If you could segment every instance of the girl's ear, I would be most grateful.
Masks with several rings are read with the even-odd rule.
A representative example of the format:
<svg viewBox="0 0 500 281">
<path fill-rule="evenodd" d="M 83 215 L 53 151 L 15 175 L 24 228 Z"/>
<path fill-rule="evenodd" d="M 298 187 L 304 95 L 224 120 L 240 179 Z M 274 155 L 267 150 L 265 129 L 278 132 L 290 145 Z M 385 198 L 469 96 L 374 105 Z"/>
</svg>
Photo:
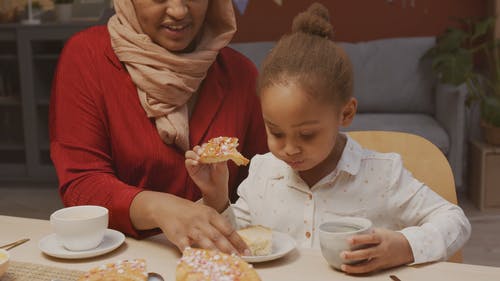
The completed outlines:
<svg viewBox="0 0 500 281">
<path fill-rule="evenodd" d="M 341 126 L 343 127 L 347 127 L 351 124 L 356 113 L 357 107 L 357 100 L 353 97 L 351 97 L 349 101 L 344 105 L 342 109 L 341 122 Z"/>
</svg>

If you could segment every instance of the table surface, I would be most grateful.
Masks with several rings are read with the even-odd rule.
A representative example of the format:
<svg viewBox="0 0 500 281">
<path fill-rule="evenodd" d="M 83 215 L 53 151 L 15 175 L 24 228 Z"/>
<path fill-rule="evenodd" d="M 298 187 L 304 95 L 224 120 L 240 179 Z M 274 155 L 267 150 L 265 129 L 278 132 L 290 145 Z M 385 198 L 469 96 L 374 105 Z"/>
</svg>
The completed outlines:
<svg viewBox="0 0 500 281">
<path fill-rule="evenodd" d="M 160 273 L 167 280 L 174 280 L 176 264 L 181 255 L 161 234 L 142 240 L 138 240 L 127 237 L 125 243 L 112 252 L 101 256 L 85 259 L 74 260 L 53 258 L 42 253 L 38 247 L 38 242 L 47 235 L 51 234 L 51 228 L 48 220 L 41 220 L 7 216 L 0 216 L 0 246 L 22 238 L 30 238 L 30 241 L 10 250 L 11 259 L 15 261 L 35 263 L 78 270 L 86 270 L 108 262 L 114 262 L 122 259 L 145 258 L 148 271 Z M 283 258 L 273 261 L 253 264 L 262 280 L 284 280 L 288 281 L 319 280 L 383 280 L 390 281 L 390 275 L 396 275 L 401 281 L 420 280 L 444 280 L 457 281 L 500 280 L 500 267 L 492 267 L 444 262 L 440 262 L 417 266 L 404 266 L 380 272 L 366 276 L 351 276 L 335 270 L 330 267 L 322 257 L 319 250 L 311 249 L 296 249 Z"/>
</svg>

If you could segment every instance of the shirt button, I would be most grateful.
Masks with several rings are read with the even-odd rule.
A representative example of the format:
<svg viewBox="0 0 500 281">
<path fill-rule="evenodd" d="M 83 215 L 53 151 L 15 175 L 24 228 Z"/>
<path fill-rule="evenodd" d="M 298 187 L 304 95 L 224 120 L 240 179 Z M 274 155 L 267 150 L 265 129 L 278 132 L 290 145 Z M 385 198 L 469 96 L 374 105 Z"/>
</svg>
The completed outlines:
<svg viewBox="0 0 500 281">
<path fill-rule="evenodd" d="M 308 240 L 311 236 L 311 233 L 310 232 L 306 232 L 305 235 Z"/>
</svg>

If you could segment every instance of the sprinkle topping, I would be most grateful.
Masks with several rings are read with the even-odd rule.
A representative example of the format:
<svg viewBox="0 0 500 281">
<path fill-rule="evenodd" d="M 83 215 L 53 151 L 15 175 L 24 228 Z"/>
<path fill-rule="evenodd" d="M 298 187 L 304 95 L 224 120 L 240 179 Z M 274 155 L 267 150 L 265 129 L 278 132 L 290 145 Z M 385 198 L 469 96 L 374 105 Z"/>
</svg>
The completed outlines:
<svg viewBox="0 0 500 281">
<path fill-rule="evenodd" d="M 204 280 L 219 281 L 236 281 L 240 280 L 243 274 L 239 266 L 239 257 L 234 254 L 230 256 L 237 261 L 231 264 L 228 260 L 229 256 L 215 251 L 205 251 L 198 249 L 186 248 L 182 257 L 179 263 L 184 263 L 190 268 L 190 272 L 195 273 L 200 273 L 204 276 Z"/>
<path fill-rule="evenodd" d="M 235 150 L 238 145 L 238 139 L 233 137 L 225 137 L 219 136 L 221 137 L 214 138 L 209 140 L 208 143 L 204 143 L 201 147 L 202 151 L 201 156 L 223 156 L 231 154 Z"/>
<path fill-rule="evenodd" d="M 95 278 L 99 276 L 103 278 L 109 274 L 126 275 L 130 271 L 141 272 L 143 276 L 147 276 L 145 260 L 143 259 L 133 259 L 129 260 L 121 260 L 115 263 L 104 264 L 89 271 L 79 280 L 96 280 Z"/>
</svg>

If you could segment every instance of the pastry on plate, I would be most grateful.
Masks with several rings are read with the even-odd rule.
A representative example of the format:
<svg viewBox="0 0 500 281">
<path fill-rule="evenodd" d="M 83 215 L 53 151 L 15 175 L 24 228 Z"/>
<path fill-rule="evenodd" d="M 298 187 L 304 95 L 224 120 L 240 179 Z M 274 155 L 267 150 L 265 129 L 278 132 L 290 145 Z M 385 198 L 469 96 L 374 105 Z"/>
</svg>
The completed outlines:
<svg viewBox="0 0 500 281">
<path fill-rule="evenodd" d="M 253 225 L 237 230 L 237 232 L 247 245 L 253 256 L 261 256 L 270 255 L 272 251 L 272 231 L 270 228 L 260 225 Z"/>
<path fill-rule="evenodd" d="M 104 264 L 98 267 L 94 268 L 90 270 L 80 277 L 79 281 L 113 281 L 117 280 L 124 281 L 146 281 L 148 278 L 148 274 L 146 270 L 146 263 L 144 259 L 133 259 L 129 260 L 123 260 L 113 263 Z"/>
<path fill-rule="evenodd" d="M 247 165 L 250 161 L 237 151 L 238 139 L 234 137 L 226 137 L 222 136 L 220 137 L 210 139 L 207 143 L 202 144 L 199 153 L 200 157 L 199 161 L 202 163 L 212 163 L 223 162 L 228 160 L 232 160 L 238 165 Z"/>
<path fill-rule="evenodd" d="M 216 250 L 207 250 L 187 247 L 183 252 L 183 254 L 176 268 L 176 281 L 259 281 L 261 280 L 254 268 L 236 255 L 228 255 Z"/>
</svg>

